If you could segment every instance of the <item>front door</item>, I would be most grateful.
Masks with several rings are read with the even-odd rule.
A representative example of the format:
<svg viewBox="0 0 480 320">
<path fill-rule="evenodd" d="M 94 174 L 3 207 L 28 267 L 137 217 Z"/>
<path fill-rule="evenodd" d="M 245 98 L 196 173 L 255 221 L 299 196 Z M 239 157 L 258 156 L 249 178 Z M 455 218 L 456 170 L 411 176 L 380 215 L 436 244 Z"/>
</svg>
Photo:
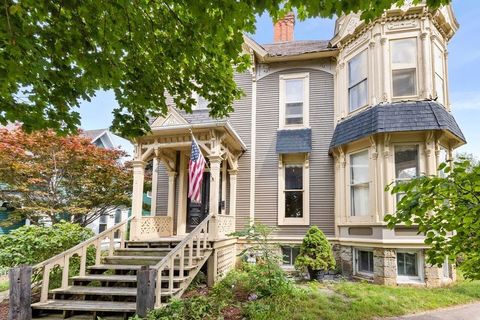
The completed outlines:
<svg viewBox="0 0 480 320">
<path fill-rule="evenodd" d="M 187 204 L 187 233 L 192 231 L 196 226 L 198 226 L 209 213 L 209 206 L 210 176 L 210 172 L 204 172 L 203 177 L 201 189 L 201 203 L 191 202 L 188 197 Z"/>
</svg>

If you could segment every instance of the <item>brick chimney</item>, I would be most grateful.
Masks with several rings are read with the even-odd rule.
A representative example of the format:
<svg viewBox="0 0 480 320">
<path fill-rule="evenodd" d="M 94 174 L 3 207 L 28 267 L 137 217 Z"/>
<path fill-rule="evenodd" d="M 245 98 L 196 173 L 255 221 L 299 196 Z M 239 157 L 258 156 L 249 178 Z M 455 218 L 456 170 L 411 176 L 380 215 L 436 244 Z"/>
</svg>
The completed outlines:
<svg viewBox="0 0 480 320">
<path fill-rule="evenodd" d="M 275 43 L 279 42 L 292 41 L 294 40 L 294 34 L 295 16 L 293 12 L 291 12 L 286 14 L 283 18 L 279 19 L 274 25 L 274 41 Z"/>
</svg>

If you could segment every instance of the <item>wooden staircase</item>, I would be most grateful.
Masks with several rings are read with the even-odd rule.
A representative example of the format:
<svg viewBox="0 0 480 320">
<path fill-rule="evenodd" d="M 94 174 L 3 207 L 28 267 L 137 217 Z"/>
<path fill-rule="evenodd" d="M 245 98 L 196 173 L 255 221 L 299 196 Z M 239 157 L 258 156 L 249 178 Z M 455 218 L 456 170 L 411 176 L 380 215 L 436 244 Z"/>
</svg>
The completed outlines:
<svg viewBox="0 0 480 320">
<path fill-rule="evenodd" d="M 100 317 L 104 319 L 127 319 L 136 312 L 137 288 L 137 273 L 144 265 L 157 270 L 157 276 L 155 288 L 155 307 L 159 308 L 173 297 L 180 297 L 200 270 L 212 253 L 211 244 L 208 238 L 208 218 L 183 240 L 167 238 L 148 241 L 122 241 L 119 248 L 109 247 L 107 255 L 99 255 L 97 249 L 97 257 L 95 265 L 87 266 L 83 264 L 87 257 L 80 256 L 82 261 L 79 275 L 68 276 L 69 258 L 80 252 L 86 253 L 86 249 L 93 242 L 97 248 L 101 248 L 101 240 L 96 239 L 74 248 L 35 267 L 43 269 L 44 280 L 42 282 L 42 294 L 39 302 L 32 304 L 33 319 L 96 319 Z M 49 271 L 56 265 L 60 265 L 63 269 L 62 285 L 55 289 L 48 289 L 49 277 Z M 115 227 L 104 232 L 111 236 L 119 229 Z M 105 238 L 103 233 L 97 238 Z"/>
</svg>

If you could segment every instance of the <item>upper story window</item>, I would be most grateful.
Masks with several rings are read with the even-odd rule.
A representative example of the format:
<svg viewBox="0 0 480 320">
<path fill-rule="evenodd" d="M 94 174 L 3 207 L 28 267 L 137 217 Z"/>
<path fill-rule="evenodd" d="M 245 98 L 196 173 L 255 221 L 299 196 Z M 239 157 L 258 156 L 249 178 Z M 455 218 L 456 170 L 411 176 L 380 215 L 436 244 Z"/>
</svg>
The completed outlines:
<svg viewBox="0 0 480 320">
<path fill-rule="evenodd" d="M 309 88 L 309 73 L 303 73 L 301 74 L 297 74 L 281 75 L 280 78 L 280 127 L 297 126 L 308 126 Z"/>
<path fill-rule="evenodd" d="M 395 178 L 397 183 L 407 182 L 412 179 L 419 175 L 419 168 L 418 145 L 396 145 L 395 148 Z M 397 202 L 401 200 L 404 195 L 403 193 L 397 193 Z"/>
<path fill-rule="evenodd" d="M 417 42 L 416 38 L 410 38 L 406 39 L 394 40 L 390 41 L 391 47 L 391 57 L 392 79 L 392 85 L 393 97 L 413 96 L 417 95 Z"/>
<path fill-rule="evenodd" d="M 369 215 L 370 174 L 369 173 L 369 157 L 368 150 L 356 153 L 350 155 L 350 180 L 351 216 L 365 216 Z"/>
<path fill-rule="evenodd" d="M 433 49 L 434 57 L 434 77 L 435 77 L 434 81 L 435 89 L 437 97 L 437 101 L 444 105 L 445 105 L 445 96 L 444 91 L 445 93 L 444 68 L 444 59 L 442 50 L 436 45 L 434 45 L 434 51 Z"/>
<path fill-rule="evenodd" d="M 351 112 L 367 104 L 368 86 L 368 80 L 367 82 L 368 75 L 368 71 L 367 49 L 357 55 L 348 62 L 349 88 L 348 92 L 349 96 L 349 111 Z"/>
</svg>

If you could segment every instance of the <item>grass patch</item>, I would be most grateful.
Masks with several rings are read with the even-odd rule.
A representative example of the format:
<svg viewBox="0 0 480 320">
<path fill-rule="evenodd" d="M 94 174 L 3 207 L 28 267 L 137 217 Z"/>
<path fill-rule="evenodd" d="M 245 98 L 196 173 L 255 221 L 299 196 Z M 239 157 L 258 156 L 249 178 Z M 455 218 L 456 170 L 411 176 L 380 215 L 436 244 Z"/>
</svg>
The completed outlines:
<svg viewBox="0 0 480 320">
<path fill-rule="evenodd" d="M 265 319 L 310 319 L 341 320 L 372 319 L 378 317 L 397 316 L 415 312 L 469 303 L 480 299 L 480 281 L 469 282 L 461 281 L 451 287 L 430 289 L 426 288 L 402 287 L 389 287 L 360 282 L 343 282 L 325 285 L 323 284 L 313 283 L 306 287 L 298 286 L 293 295 L 287 296 L 273 296 L 250 303 L 245 306 L 245 315 L 250 319 L 260 320 Z"/>
<path fill-rule="evenodd" d="M 3 281 L 0 281 L 0 292 L 2 292 L 8 289 L 9 289 L 9 281 L 7 280 Z"/>
</svg>

